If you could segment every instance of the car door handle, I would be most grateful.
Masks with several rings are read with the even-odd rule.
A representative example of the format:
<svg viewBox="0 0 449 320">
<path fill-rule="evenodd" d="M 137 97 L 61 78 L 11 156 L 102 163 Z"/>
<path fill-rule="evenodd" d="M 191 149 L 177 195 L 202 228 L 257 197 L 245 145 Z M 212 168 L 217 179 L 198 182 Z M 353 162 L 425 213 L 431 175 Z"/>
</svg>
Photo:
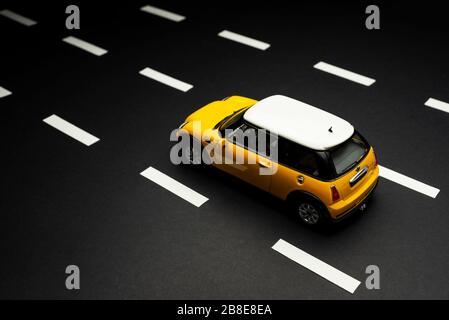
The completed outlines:
<svg viewBox="0 0 449 320">
<path fill-rule="evenodd" d="M 267 168 L 271 167 L 271 161 L 263 160 L 259 159 L 258 162 L 259 166 Z"/>
</svg>

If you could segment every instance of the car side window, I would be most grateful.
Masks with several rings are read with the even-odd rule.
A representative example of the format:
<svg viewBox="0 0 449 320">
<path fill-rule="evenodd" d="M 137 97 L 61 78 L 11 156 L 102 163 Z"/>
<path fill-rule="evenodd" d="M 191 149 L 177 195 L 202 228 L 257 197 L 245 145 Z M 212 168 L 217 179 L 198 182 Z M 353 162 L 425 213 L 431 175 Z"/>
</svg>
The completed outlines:
<svg viewBox="0 0 449 320">
<path fill-rule="evenodd" d="M 319 159 L 314 151 L 306 148 L 288 140 L 280 138 L 279 141 L 279 161 L 280 163 L 299 171 L 316 177 L 320 176 L 319 163 L 318 164 Z"/>
<path fill-rule="evenodd" d="M 279 139 L 277 135 L 273 135 L 268 131 L 263 129 L 257 128 L 252 125 L 248 123 L 243 121 L 240 126 L 229 132 L 226 136 L 227 139 L 234 144 L 238 145 L 254 152 L 263 156 L 271 159 L 277 162 L 278 156 L 278 144 Z"/>
<path fill-rule="evenodd" d="M 259 129 L 258 132 L 258 139 L 264 138 L 263 139 L 262 141 L 258 140 L 258 141 L 261 145 L 258 144 L 258 153 L 263 156 L 269 158 L 274 161 L 278 162 L 278 156 L 279 138 L 277 135 L 273 134 L 266 130 Z"/>
<path fill-rule="evenodd" d="M 229 132 L 227 130 L 227 139 L 234 144 L 241 146 L 252 151 L 257 151 L 257 130 L 253 127 L 246 123 L 242 123 L 242 124 L 233 130 Z"/>
</svg>

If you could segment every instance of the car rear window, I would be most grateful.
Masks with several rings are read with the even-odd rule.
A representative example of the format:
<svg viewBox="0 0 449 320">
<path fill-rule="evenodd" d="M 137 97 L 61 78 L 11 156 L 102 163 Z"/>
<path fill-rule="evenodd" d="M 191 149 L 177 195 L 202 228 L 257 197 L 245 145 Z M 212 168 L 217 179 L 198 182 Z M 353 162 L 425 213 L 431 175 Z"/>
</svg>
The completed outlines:
<svg viewBox="0 0 449 320">
<path fill-rule="evenodd" d="M 332 161 L 334 165 L 337 176 L 341 175 L 349 170 L 357 164 L 368 152 L 370 147 L 364 138 L 360 134 L 356 132 L 352 137 L 340 145 L 333 149 L 330 153 Z"/>
</svg>

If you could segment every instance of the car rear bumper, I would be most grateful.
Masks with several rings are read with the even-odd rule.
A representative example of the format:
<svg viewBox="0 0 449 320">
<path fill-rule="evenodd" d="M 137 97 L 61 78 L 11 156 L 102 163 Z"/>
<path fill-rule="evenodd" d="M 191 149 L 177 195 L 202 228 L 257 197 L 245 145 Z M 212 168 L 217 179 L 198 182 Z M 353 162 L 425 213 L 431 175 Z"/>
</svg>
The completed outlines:
<svg viewBox="0 0 449 320">
<path fill-rule="evenodd" d="M 347 210 L 343 212 L 338 214 L 334 217 L 330 215 L 331 220 L 335 222 L 341 221 L 342 220 L 350 216 L 361 209 L 361 207 L 366 205 L 366 203 L 373 194 L 378 184 L 378 179 L 377 177 L 375 181 L 370 188 L 358 202 L 353 206 Z"/>
</svg>

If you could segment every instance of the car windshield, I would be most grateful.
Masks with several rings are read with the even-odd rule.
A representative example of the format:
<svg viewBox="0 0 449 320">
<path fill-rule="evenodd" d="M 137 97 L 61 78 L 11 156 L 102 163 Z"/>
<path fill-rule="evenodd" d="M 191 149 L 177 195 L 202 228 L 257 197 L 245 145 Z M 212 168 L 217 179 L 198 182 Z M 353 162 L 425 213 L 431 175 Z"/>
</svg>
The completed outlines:
<svg viewBox="0 0 449 320">
<path fill-rule="evenodd" d="M 235 111 L 231 114 L 222 119 L 220 122 L 215 125 L 215 129 L 219 128 L 222 137 L 225 130 L 226 129 L 234 129 L 239 126 L 242 122 L 243 120 L 243 116 L 244 112 L 240 112 L 246 108 L 242 108 Z"/>
<path fill-rule="evenodd" d="M 330 153 L 337 175 L 340 175 L 346 172 L 356 165 L 367 153 L 369 150 L 369 146 L 365 139 L 358 133 L 356 131 L 352 137 L 340 145 L 333 149 Z"/>
</svg>

